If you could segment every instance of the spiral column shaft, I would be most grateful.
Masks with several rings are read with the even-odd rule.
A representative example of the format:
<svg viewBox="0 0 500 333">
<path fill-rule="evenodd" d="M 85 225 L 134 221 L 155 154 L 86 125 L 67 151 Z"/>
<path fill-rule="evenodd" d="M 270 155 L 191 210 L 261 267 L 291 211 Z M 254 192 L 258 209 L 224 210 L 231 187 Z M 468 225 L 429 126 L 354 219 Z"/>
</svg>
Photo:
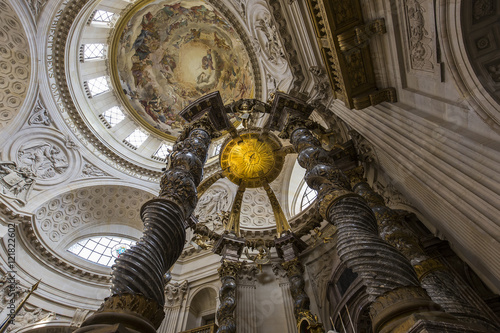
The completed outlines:
<svg viewBox="0 0 500 333">
<path fill-rule="evenodd" d="M 397 249 L 412 263 L 419 277 L 421 284 L 433 301 L 441 306 L 444 311 L 453 315 L 462 321 L 477 324 L 489 330 L 499 330 L 495 323 L 488 318 L 478 309 L 471 304 L 459 293 L 453 277 L 448 269 L 439 261 L 428 256 L 423 249 L 417 236 L 404 226 L 398 213 L 386 206 L 383 198 L 373 190 L 363 177 L 363 172 L 362 168 L 358 168 L 349 174 L 354 191 L 365 199 L 375 214 L 380 231 L 380 236 Z"/>
<path fill-rule="evenodd" d="M 234 317 L 234 311 L 236 308 L 236 290 L 237 286 L 236 277 L 241 267 L 241 263 L 233 261 L 228 261 L 224 260 L 218 270 L 222 285 L 219 292 L 219 296 L 220 304 L 217 311 L 217 318 L 219 327 L 217 333 L 236 333 L 236 321 Z"/>
<path fill-rule="evenodd" d="M 350 268 L 359 275 L 366 287 L 371 304 L 371 315 L 375 332 L 389 332 L 412 314 L 440 309 L 437 305 L 432 302 L 420 285 L 416 274 L 408 260 L 393 247 L 382 240 L 378 235 L 377 221 L 371 209 L 363 198 L 351 191 L 348 178 L 335 164 L 329 153 L 322 148 L 320 143 L 308 129 L 308 121 L 297 119 L 290 119 L 284 131 L 288 134 L 295 149 L 299 154 L 298 159 L 299 164 L 307 170 L 305 178 L 308 185 L 318 192 L 319 209 L 322 216 L 337 228 L 338 242 L 336 247 L 340 257 L 346 264 Z"/>
<path fill-rule="evenodd" d="M 77 332 L 96 332 L 108 326 L 110 332 L 114 332 L 113 328 L 119 324 L 126 327 L 128 332 L 155 332 L 160 325 L 164 317 L 163 307 L 165 302 L 164 290 L 165 284 L 165 274 L 180 256 L 185 242 L 185 221 L 196 207 L 197 199 L 196 187 L 201 181 L 210 141 L 210 126 L 206 127 L 208 122 L 204 119 L 191 125 L 192 130 L 175 144 L 171 156 L 170 168 L 165 172 L 161 180 L 161 191 L 158 197 L 145 203 L 141 210 L 141 217 L 144 223 L 144 233 L 139 242 L 120 256 L 112 268 L 112 277 L 111 296 L 105 300 L 98 311 L 86 321 Z"/>
</svg>

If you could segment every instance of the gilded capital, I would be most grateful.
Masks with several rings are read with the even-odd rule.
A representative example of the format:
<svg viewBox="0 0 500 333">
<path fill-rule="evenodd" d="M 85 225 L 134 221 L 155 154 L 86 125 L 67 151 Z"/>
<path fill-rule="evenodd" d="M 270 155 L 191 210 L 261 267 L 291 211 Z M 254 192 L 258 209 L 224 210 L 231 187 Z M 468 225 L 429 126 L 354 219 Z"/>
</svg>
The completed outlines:
<svg viewBox="0 0 500 333">
<path fill-rule="evenodd" d="M 125 313 L 146 318 L 149 321 L 156 327 L 159 327 L 164 318 L 163 304 L 159 304 L 155 301 L 139 294 L 116 294 L 107 298 L 96 313 L 104 313 L 108 312 L 121 313 Z"/>
<path fill-rule="evenodd" d="M 218 269 L 218 272 L 221 279 L 225 277 L 232 277 L 236 278 L 241 268 L 242 263 L 240 262 L 236 262 L 227 260 L 223 260 L 221 265 Z"/>
<path fill-rule="evenodd" d="M 351 186 L 354 188 L 356 184 L 363 182 L 367 182 L 367 180 L 364 176 L 364 170 L 363 166 L 359 166 L 354 168 L 347 171 L 345 171 L 346 176 L 349 178 Z"/>
<path fill-rule="evenodd" d="M 424 261 L 423 261 L 416 265 L 414 265 L 414 268 L 420 281 L 428 274 L 438 270 L 442 270 L 444 271 L 448 269 L 439 261 L 439 260 L 431 258 L 428 259 Z"/>
</svg>

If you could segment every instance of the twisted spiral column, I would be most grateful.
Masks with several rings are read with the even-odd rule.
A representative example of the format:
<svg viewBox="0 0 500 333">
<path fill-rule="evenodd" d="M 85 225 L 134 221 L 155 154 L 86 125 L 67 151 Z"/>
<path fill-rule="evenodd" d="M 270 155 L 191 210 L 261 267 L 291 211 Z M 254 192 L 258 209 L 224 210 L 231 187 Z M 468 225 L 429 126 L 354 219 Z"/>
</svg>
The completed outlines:
<svg viewBox="0 0 500 333">
<path fill-rule="evenodd" d="M 428 256 L 421 246 L 418 237 L 403 225 L 399 214 L 385 205 L 384 199 L 377 193 L 370 186 L 363 177 L 363 168 L 358 168 L 349 174 L 354 191 L 365 199 L 374 213 L 380 229 L 380 236 L 397 249 L 410 261 L 415 269 L 423 287 L 434 302 L 440 305 L 444 311 L 453 315 L 462 321 L 476 324 L 481 326 L 488 330 L 499 330 L 498 325 L 484 315 L 481 311 L 468 302 L 457 290 L 455 280 L 449 271 L 441 262 Z"/>
<path fill-rule="evenodd" d="M 236 307 L 236 290 L 237 286 L 236 279 L 238 273 L 241 267 L 241 263 L 237 262 L 224 260 L 218 270 L 222 285 L 219 292 L 219 296 L 220 304 L 217 311 L 217 318 L 219 327 L 217 333 L 236 333 L 236 322 L 234 316 L 234 311 Z"/>
<path fill-rule="evenodd" d="M 161 191 L 158 197 L 145 203 L 141 210 L 141 217 L 144 223 L 144 234 L 138 243 L 121 255 L 112 268 L 112 278 L 111 295 L 94 315 L 84 322 L 78 333 L 94 331 L 120 323 L 127 327 L 128 332 L 156 332 L 164 317 L 163 307 L 165 302 L 164 290 L 166 273 L 180 256 L 185 242 L 185 220 L 193 211 L 197 203 L 196 186 L 200 183 L 203 173 L 203 166 L 206 160 L 208 148 L 211 140 L 205 119 L 191 125 L 189 134 L 184 133 L 174 146 L 170 166 L 161 179 Z"/>
<path fill-rule="evenodd" d="M 298 154 L 298 163 L 307 170 L 305 178 L 308 185 L 318 192 L 319 209 L 322 216 L 337 228 L 338 241 L 337 248 L 340 257 L 346 264 L 350 268 L 359 275 L 367 289 L 368 296 L 371 302 L 371 313 L 374 331 L 389 332 L 412 314 L 419 312 L 427 312 L 440 308 L 432 302 L 420 285 L 416 274 L 408 260 L 393 247 L 382 240 L 378 235 L 377 221 L 371 209 L 363 198 L 351 191 L 349 180 L 343 172 L 337 168 L 330 154 L 322 148 L 320 143 L 307 128 L 310 122 L 299 119 L 291 119 L 283 132 L 289 133 L 290 140 Z"/>
<path fill-rule="evenodd" d="M 304 268 L 301 262 L 296 257 L 295 259 L 282 263 L 282 265 L 286 272 L 290 285 L 289 285 L 291 295 L 294 301 L 294 314 L 297 319 L 302 312 L 310 310 L 310 299 L 305 290 L 305 281 L 303 277 Z"/>
</svg>

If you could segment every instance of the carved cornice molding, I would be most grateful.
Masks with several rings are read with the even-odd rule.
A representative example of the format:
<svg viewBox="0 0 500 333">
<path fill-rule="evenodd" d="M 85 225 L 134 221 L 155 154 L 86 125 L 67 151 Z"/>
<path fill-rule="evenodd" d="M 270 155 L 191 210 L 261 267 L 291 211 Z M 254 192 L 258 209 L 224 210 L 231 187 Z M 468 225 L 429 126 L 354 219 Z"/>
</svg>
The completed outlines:
<svg viewBox="0 0 500 333">
<path fill-rule="evenodd" d="M 33 215 L 28 213 L 17 210 L 16 206 L 11 205 L 9 201 L 5 200 L 6 199 L 0 195 L 0 220 L 3 224 L 14 223 L 14 224 L 29 223 L 33 220 Z"/>
<path fill-rule="evenodd" d="M 378 89 L 376 83 L 370 51 L 368 43 L 371 36 L 385 33 L 385 23 L 383 19 L 376 20 L 365 25 L 362 14 L 359 0 L 335 0 L 331 1 L 317 0 L 307 0 L 308 6 L 315 29 L 317 41 L 323 57 L 335 96 L 344 102 L 346 106 L 352 109 L 361 109 L 384 102 L 397 102 L 396 92 L 394 88 Z"/>
</svg>

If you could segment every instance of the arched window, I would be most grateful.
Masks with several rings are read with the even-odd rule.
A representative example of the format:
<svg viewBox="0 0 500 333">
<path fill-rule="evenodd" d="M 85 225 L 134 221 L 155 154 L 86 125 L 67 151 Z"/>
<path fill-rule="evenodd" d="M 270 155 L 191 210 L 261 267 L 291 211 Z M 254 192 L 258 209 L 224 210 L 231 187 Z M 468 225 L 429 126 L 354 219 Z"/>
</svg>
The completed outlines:
<svg viewBox="0 0 500 333">
<path fill-rule="evenodd" d="M 317 191 L 314 190 L 307 185 L 307 183 L 303 183 L 306 188 L 302 197 L 301 204 L 301 211 L 305 209 L 311 205 L 317 197 Z"/>
<path fill-rule="evenodd" d="M 100 265 L 111 267 L 114 263 L 115 259 L 128 248 L 136 242 L 129 239 L 110 236 L 102 236 L 100 237 L 93 237 L 81 240 L 77 242 L 67 249 L 70 252 L 84 259 Z"/>
</svg>

